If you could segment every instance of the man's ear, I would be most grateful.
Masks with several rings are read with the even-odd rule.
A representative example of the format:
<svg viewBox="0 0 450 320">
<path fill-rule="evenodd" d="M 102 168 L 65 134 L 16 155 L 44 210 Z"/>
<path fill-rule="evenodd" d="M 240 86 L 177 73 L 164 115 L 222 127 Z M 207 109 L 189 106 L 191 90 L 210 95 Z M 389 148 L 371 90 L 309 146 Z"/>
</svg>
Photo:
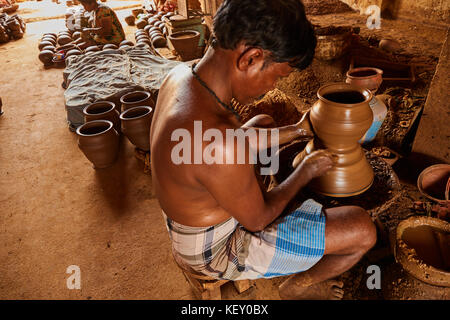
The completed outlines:
<svg viewBox="0 0 450 320">
<path fill-rule="evenodd" d="M 241 54 L 238 59 L 237 64 L 237 68 L 241 71 L 247 71 L 251 68 L 258 67 L 257 71 L 261 69 L 264 63 L 264 59 L 263 50 L 260 48 L 255 48 L 249 47 L 251 48 L 246 48 Z"/>
</svg>

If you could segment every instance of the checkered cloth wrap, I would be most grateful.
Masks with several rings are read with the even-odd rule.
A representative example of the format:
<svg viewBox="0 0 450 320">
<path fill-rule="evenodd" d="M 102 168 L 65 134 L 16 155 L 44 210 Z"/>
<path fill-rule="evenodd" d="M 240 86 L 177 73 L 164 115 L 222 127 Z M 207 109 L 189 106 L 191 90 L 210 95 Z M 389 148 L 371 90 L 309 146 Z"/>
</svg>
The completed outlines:
<svg viewBox="0 0 450 320">
<path fill-rule="evenodd" d="M 234 280 L 268 278 L 292 274 L 308 270 L 322 258 L 325 247 L 325 217 L 321 205 L 310 198 L 294 211 L 287 215 L 278 219 L 261 232 L 252 233 L 243 228 L 236 219 L 231 218 L 224 222 L 210 227 L 192 227 L 182 225 L 170 219 L 163 212 L 175 255 L 195 271 L 219 279 L 227 279 Z"/>
</svg>

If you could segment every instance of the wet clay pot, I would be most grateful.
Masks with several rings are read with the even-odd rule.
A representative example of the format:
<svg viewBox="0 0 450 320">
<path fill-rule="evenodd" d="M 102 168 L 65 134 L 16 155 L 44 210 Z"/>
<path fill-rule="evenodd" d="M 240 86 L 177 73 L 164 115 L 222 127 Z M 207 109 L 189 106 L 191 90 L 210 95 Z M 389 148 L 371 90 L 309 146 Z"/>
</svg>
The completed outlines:
<svg viewBox="0 0 450 320">
<path fill-rule="evenodd" d="M 200 35 L 200 33 L 196 31 L 192 30 L 183 31 L 172 33 L 169 37 L 169 39 L 175 49 L 180 56 L 183 61 L 188 61 L 197 58 L 197 54 Z"/>
<path fill-rule="evenodd" d="M 116 131 L 120 133 L 120 120 L 119 116 L 120 116 L 119 112 L 117 111 L 113 102 L 105 101 L 99 101 L 89 105 L 83 109 L 83 111 L 85 122 L 96 120 L 107 120 L 112 122 Z"/>
<path fill-rule="evenodd" d="M 145 151 L 150 151 L 150 127 L 152 119 L 153 113 L 153 108 L 149 106 L 138 106 L 125 110 L 120 116 L 122 132 L 126 135 L 130 142 L 138 148 Z"/>
<path fill-rule="evenodd" d="M 374 175 L 372 167 L 370 166 L 358 141 L 372 124 L 373 114 L 368 102 L 373 98 L 369 90 L 343 83 L 334 83 L 320 87 L 317 94 L 319 99 L 311 108 L 310 119 L 314 131 L 320 143 L 337 156 L 336 163 L 334 167 L 324 175 L 311 181 L 310 186 L 314 191 L 328 196 L 339 197 L 346 197 L 360 194 L 367 190 L 373 183 Z M 310 146 L 310 153 L 314 150 L 316 146 Z"/>
<path fill-rule="evenodd" d="M 375 93 L 378 89 L 382 82 L 382 76 L 383 72 L 381 69 L 370 67 L 362 67 L 360 68 L 355 68 L 347 71 L 346 77 L 346 83 L 352 84 L 359 87 L 368 89 Z"/>
<path fill-rule="evenodd" d="M 155 104 L 150 93 L 145 91 L 136 91 L 125 94 L 120 99 L 122 109 L 121 110 L 122 112 L 130 108 L 138 106 L 149 106 L 153 108 L 154 108 Z"/>
<path fill-rule="evenodd" d="M 450 223 L 440 219 L 422 216 L 415 216 L 402 221 L 398 226 L 396 232 L 396 241 L 394 251 L 395 258 L 409 274 L 422 281 L 433 285 L 440 286 L 450 287 Z"/>
<path fill-rule="evenodd" d="M 96 120 L 85 123 L 76 130 L 78 137 L 78 146 L 89 160 L 93 163 L 95 169 L 105 168 L 111 166 L 117 159 L 119 148 L 119 134 L 114 130 L 112 121 L 102 120 Z"/>
</svg>

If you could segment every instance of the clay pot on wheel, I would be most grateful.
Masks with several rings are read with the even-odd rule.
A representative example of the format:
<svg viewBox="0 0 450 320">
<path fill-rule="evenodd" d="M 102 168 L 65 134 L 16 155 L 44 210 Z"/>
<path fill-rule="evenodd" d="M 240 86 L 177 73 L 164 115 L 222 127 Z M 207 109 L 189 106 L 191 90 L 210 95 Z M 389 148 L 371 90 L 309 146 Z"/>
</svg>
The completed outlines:
<svg viewBox="0 0 450 320">
<path fill-rule="evenodd" d="M 116 131 L 120 133 L 120 125 L 119 112 L 117 111 L 113 102 L 105 101 L 99 101 L 89 105 L 83 109 L 83 111 L 85 122 L 96 120 L 107 120 L 112 122 Z"/>
<path fill-rule="evenodd" d="M 314 191 L 328 196 L 339 197 L 346 197 L 356 195 L 364 192 L 372 185 L 374 177 L 373 169 L 369 164 L 358 141 L 372 124 L 373 116 L 372 111 L 368 105 L 373 96 L 369 90 L 360 88 L 346 83 L 335 83 L 322 86 L 317 93 L 319 100 L 313 104 L 310 114 L 310 120 L 320 144 L 337 155 L 335 166 L 324 175 L 311 181 L 310 186 Z M 308 154 L 318 147 L 309 145 L 310 149 Z"/>
<path fill-rule="evenodd" d="M 154 108 L 155 104 L 155 103 L 150 93 L 145 91 L 133 91 L 135 92 L 131 92 L 124 95 L 120 98 L 122 112 L 133 107 L 140 106 L 149 106 L 153 108 Z"/>
<path fill-rule="evenodd" d="M 76 130 L 78 137 L 78 146 L 89 160 L 93 163 L 95 169 L 99 169 L 108 167 L 116 161 L 119 149 L 119 134 L 114 130 L 112 121 L 102 120 L 96 120 L 85 123 Z"/>
<path fill-rule="evenodd" d="M 169 40 L 183 61 L 188 61 L 197 58 L 197 53 L 200 34 L 198 31 L 191 30 L 182 31 L 173 33 L 169 36 Z"/>
<path fill-rule="evenodd" d="M 120 116 L 122 132 L 126 135 L 130 142 L 138 148 L 145 151 L 150 151 L 150 127 L 152 119 L 153 113 L 153 109 L 149 106 L 138 106 L 125 110 Z"/>
</svg>

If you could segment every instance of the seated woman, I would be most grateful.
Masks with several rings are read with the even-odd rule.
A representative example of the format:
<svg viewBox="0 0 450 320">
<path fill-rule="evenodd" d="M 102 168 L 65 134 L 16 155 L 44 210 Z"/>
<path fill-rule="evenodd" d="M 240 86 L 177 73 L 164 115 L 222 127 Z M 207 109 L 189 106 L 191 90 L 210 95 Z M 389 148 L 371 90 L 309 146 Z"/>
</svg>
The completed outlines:
<svg viewBox="0 0 450 320">
<path fill-rule="evenodd" d="M 96 0 L 80 0 L 80 2 L 83 6 L 85 10 L 91 13 L 91 17 L 89 20 L 89 26 L 92 28 L 102 28 L 95 31 L 82 31 L 82 39 L 86 42 L 87 46 L 92 45 L 97 45 L 112 44 L 119 45 L 125 38 L 125 34 L 122 26 L 114 11 L 110 8 L 102 4 L 98 4 Z"/>
</svg>

